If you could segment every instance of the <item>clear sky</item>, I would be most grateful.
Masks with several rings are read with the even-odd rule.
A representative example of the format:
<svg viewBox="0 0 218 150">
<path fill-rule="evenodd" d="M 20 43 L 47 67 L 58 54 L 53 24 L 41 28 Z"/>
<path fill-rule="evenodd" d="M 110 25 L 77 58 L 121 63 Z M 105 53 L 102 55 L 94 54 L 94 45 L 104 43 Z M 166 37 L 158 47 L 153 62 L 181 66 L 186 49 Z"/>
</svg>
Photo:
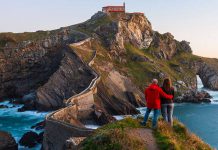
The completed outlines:
<svg viewBox="0 0 218 150">
<path fill-rule="evenodd" d="M 148 0 L 0 0 L 0 32 L 22 32 L 26 31 L 49 30 L 79 23 L 88 19 L 104 5 L 121 5 L 125 1 L 128 12 L 137 11 L 144 12 L 147 17 L 151 22 L 154 30 L 156 30 L 162 33 L 170 32 L 179 40 L 186 40 L 191 42 L 191 46 L 195 54 L 203 56 L 218 58 L 218 0 Z"/>
</svg>

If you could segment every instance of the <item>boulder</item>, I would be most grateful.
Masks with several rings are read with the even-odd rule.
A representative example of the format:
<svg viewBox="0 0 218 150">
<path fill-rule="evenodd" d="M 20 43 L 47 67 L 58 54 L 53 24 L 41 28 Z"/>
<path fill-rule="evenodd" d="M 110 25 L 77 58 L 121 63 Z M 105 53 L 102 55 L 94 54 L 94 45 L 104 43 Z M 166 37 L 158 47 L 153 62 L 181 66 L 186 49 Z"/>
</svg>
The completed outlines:
<svg viewBox="0 0 218 150">
<path fill-rule="evenodd" d="M 21 102 L 21 99 L 10 99 L 10 103 L 17 105 L 24 104 L 22 100 Z"/>
<path fill-rule="evenodd" d="M 25 133 L 19 141 L 19 144 L 26 147 L 31 148 L 35 147 L 39 142 L 40 137 L 39 136 L 37 133 L 30 131 L 26 133 Z"/>
<path fill-rule="evenodd" d="M 21 99 L 23 103 L 34 100 L 36 98 L 36 94 L 37 93 L 33 92 L 31 93 L 30 93 L 26 95 L 23 96 L 22 99 Z"/>
<path fill-rule="evenodd" d="M 12 135 L 6 132 L 2 131 L 0 131 L 0 150 L 18 150 L 18 145 L 15 140 L 12 136 Z"/>
<path fill-rule="evenodd" d="M 190 46 L 190 42 L 188 42 L 184 40 L 180 42 L 181 49 L 185 50 L 184 51 L 192 53 L 192 50 Z"/>
<path fill-rule="evenodd" d="M 38 123 L 32 126 L 31 129 L 40 130 L 44 129 L 45 125 L 45 120 L 43 121 Z"/>
<path fill-rule="evenodd" d="M 133 55 L 131 59 L 134 61 L 139 62 L 146 62 L 150 61 L 147 57 L 139 55 Z"/>
<path fill-rule="evenodd" d="M 101 126 L 105 124 L 111 123 L 117 120 L 112 116 L 102 110 L 98 108 L 95 108 L 95 111 L 93 113 L 93 117 L 96 123 Z"/>
<path fill-rule="evenodd" d="M 0 105 L 0 109 L 7 108 L 9 107 L 6 105 Z"/>
<path fill-rule="evenodd" d="M 33 101 L 26 101 L 24 104 L 24 106 L 18 109 L 18 113 L 19 112 L 29 111 L 36 110 L 36 103 Z"/>
</svg>

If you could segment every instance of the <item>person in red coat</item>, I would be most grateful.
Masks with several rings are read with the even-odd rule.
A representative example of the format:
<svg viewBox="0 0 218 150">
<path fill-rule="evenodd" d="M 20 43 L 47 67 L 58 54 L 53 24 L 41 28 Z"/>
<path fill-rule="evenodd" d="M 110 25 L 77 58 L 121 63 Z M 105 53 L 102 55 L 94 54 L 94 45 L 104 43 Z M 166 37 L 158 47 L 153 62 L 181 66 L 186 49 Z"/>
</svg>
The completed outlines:
<svg viewBox="0 0 218 150">
<path fill-rule="evenodd" d="M 144 121 L 140 123 L 145 126 L 147 121 L 149 117 L 150 112 L 153 110 L 153 114 L 152 125 L 153 128 L 157 128 L 157 122 L 159 114 L 161 107 L 161 102 L 160 98 L 162 97 L 167 99 L 171 99 L 174 97 L 171 95 L 169 95 L 164 92 L 163 91 L 158 85 L 158 80 L 153 78 L 152 83 L 144 92 L 147 105 L 147 109 L 144 117 Z"/>
</svg>

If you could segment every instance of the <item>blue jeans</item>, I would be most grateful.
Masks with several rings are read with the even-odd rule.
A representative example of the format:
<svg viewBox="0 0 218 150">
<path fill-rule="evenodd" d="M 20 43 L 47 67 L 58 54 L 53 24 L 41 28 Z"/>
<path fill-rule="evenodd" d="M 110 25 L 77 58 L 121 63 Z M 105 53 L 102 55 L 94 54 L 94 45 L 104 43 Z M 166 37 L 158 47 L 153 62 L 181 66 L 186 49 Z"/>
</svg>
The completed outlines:
<svg viewBox="0 0 218 150">
<path fill-rule="evenodd" d="M 168 122 L 172 127 L 173 125 L 173 116 L 174 104 L 172 103 L 170 104 L 162 104 L 161 107 L 161 112 L 163 117 L 166 122 Z"/>
<path fill-rule="evenodd" d="M 153 114 L 152 125 L 153 128 L 157 128 L 157 123 L 160 111 L 158 110 L 160 109 L 151 109 L 147 108 L 144 118 L 143 124 L 146 124 L 149 117 L 150 112 L 153 110 Z"/>
</svg>

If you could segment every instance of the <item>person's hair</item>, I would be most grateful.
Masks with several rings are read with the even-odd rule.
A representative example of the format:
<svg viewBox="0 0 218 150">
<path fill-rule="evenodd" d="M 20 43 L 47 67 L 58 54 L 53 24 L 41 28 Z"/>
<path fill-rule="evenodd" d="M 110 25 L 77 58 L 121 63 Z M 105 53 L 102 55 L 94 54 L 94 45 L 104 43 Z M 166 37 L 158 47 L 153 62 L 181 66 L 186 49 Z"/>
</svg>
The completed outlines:
<svg viewBox="0 0 218 150">
<path fill-rule="evenodd" d="M 170 78 L 165 78 L 163 82 L 163 88 L 166 90 L 170 90 L 172 86 L 172 82 L 171 82 Z"/>
<path fill-rule="evenodd" d="M 158 80 L 157 79 L 153 79 L 152 82 L 154 84 L 158 84 Z"/>
</svg>

